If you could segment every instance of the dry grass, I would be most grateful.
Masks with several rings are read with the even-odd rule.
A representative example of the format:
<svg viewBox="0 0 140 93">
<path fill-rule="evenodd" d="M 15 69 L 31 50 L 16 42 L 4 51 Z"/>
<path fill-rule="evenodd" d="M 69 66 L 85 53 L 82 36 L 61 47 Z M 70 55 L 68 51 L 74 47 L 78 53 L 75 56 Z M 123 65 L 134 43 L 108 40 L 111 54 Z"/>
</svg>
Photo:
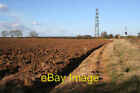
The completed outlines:
<svg viewBox="0 0 140 93">
<path fill-rule="evenodd" d="M 140 51 L 136 46 L 132 45 L 129 41 L 125 40 L 115 40 L 114 42 L 113 51 L 111 55 L 113 55 L 110 58 L 110 62 L 109 60 L 110 64 L 108 66 L 108 71 L 110 71 L 109 74 L 111 75 L 113 83 L 114 82 L 118 82 L 116 83 L 124 82 L 124 80 L 127 80 L 134 76 L 134 75 L 138 76 L 140 75 L 139 71 L 140 73 L 140 55 L 139 51 Z"/>
</svg>

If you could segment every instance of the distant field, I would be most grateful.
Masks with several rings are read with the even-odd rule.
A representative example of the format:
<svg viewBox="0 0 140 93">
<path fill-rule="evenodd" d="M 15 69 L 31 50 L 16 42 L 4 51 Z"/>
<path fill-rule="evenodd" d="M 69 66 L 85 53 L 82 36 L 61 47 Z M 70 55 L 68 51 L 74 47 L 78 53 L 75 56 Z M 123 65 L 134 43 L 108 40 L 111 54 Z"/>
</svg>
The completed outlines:
<svg viewBox="0 0 140 93">
<path fill-rule="evenodd" d="M 104 40 L 90 39 L 70 39 L 54 38 L 0 38 L 0 48 L 40 48 L 38 47 L 43 48 L 67 48 L 71 47 L 73 48 L 79 46 L 83 47 L 87 46 L 88 47 L 90 46 L 90 48 L 95 46 L 99 43 L 101 43 L 105 41 L 105 42 L 108 40 Z M 93 43 L 93 46 L 90 45 L 92 45 Z"/>
</svg>

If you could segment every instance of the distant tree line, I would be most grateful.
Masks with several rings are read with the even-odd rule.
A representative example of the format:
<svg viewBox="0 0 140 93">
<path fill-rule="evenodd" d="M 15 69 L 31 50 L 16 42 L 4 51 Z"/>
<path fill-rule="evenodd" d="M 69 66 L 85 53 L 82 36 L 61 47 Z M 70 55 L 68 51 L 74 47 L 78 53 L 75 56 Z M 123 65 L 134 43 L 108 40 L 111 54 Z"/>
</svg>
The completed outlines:
<svg viewBox="0 0 140 93">
<path fill-rule="evenodd" d="M 113 36 L 112 34 L 107 34 L 107 32 L 102 32 L 101 35 L 102 38 L 140 38 L 140 32 L 136 34 L 138 35 L 137 36 L 135 35 L 128 35 L 127 31 L 126 33 L 125 31 L 125 36 L 121 36 L 120 34 L 117 34 Z"/>
<path fill-rule="evenodd" d="M 90 35 L 79 35 L 75 38 L 81 39 L 79 38 L 84 39 L 89 39 L 93 37 Z"/>
<path fill-rule="evenodd" d="M 2 37 L 23 37 L 23 32 L 21 30 L 17 30 L 5 31 L 7 30 L 1 32 L 1 34 Z M 29 33 L 29 37 L 39 37 L 39 35 L 36 31 L 32 31 Z"/>
<path fill-rule="evenodd" d="M 102 32 L 101 34 L 101 38 L 113 38 L 114 37 L 113 34 L 109 34 L 106 32 Z"/>
</svg>

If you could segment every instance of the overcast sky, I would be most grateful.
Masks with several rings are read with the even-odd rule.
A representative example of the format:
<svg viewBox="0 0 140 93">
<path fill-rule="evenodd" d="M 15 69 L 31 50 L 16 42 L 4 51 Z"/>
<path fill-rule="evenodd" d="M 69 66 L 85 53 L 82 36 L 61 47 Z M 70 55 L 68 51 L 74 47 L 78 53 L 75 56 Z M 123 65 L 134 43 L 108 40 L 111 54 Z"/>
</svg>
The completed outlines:
<svg viewBox="0 0 140 93">
<path fill-rule="evenodd" d="M 125 31 L 125 25 L 127 28 L 128 34 L 131 35 L 136 35 L 140 30 L 140 0 L 0 0 L 0 31 L 5 30 L 18 29 L 22 29 L 26 35 L 30 30 L 36 30 L 40 35 L 41 36 L 75 36 L 80 34 L 82 35 L 86 34 L 93 35 L 94 33 L 94 28 L 95 12 L 96 8 L 99 8 L 100 24 L 100 31 L 106 31 L 110 34 L 123 34 Z"/>
</svg>

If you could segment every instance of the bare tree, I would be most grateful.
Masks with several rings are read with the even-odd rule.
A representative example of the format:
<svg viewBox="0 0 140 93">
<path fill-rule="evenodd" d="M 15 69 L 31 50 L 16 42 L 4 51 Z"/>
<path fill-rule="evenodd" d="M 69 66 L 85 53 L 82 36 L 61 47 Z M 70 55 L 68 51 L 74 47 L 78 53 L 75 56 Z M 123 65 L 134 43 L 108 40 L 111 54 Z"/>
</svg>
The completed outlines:
<svg viewBox="0 0 140 93">
<path fill-rule="evenodd" d="M 120 39 L 121 38 L 120 34 L 118 34 L 114 36 L 116 37 L 114 38 Z"/>
<path fill-rule="evenodd" d="M 23 35 L 21 30 L 13 30 L 9 32 L 9 35 L 12 37 L 22 37 Z"/>
<path fill-rule="evenodd" d="M 31 31 L 29 34 L 30 37 L 38 37 L 39 36 L 37 32 L 35 31 Z"/>
<path fill-rule="evenodd" d="M 109 37 L 108 36 L 107 32 L 102 32 L 101 35 L 101 37 L 105 38 Z"/>
<path fill-rule="evenodd" d="M 9 32 L 7 31 L 2 31 L 1 33 L 2 37 L 7 37 L 9 34 Z"/>
<path fill-rule="evenodd" d="M 140 37 L 140 33 L 138 33 L 138 37 Z"/>
<path fill-rule="evenodd" d="M 113 38 L 114 37 L 113 34 L 109 34 L 108 36 L 109 38 Z"/>
</svg>

